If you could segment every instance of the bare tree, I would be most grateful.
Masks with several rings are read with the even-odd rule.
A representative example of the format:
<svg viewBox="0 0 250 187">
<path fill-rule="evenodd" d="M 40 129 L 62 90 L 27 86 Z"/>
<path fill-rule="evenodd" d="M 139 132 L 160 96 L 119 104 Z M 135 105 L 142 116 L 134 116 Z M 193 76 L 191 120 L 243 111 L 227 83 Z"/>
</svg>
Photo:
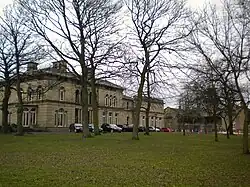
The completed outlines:
<svg viewBox="0 0 250 187">
<path fill-rule="evenodd" d="M 146 79 L 146 75 L 148 68 L 152 63 L 156 61 L 160 53 L 164 50 L 173 52 L 177 52 L 177 43 L 182 39 L 186 37 L 186 34 L 182 31 L 184 31 L 184 27 L 183 22 L 187 15 L 186 11 L 184 7 L 185 5 L 184 1 L 168 0 L 142 0 L 144 1 L 136 0 L 127 0 L 126 3 L 132 22 L 133 27 L 132 36 L 136 43 L 131 47 L 139 49 L 136 55 L 136 60 L 134 60 L 135 66 L 140 74 L 139 87 L 137 91 L 136 104 L 135 108 L 134 117 L 132 139 L 139 139 L 138 134 L 138 130 L 140 115 L 140 111 L 142 102 L 142 98 L 143 90 Z"/>
<path fill-rule="evenodd" d="M 44 0 L 42 1 L 20 0 L 21 5 L 26 9 L 30 16 L 29 27 L 39 34 L 54 50 L 60 58 L 68 62 L 70 69 L 77 77 L 80 80 L 82 93 L 82 98 L 81 102 L 82 108 L 82 121 L 84 128 L 84 137 L 91 137 L 90 133 L 88 129 L 88 91 L 89 75 L 92 78 L 90 84 L 92 88 L 94 116 L 95 134 L 98 134 L 99 128 L 97 128 L 98 122 L 98 115 L 96 111 L 98 106 L 97 100 L 94 74 L 98 64 L 106 60 L 112 51 L 114 45 L 105 48 L 104 38 L 111 38 L 112 33 L 108 33 L 115 22 L 114 20 L 114 14 L 119 11 L 119 3 L 107 0 L 103 1 L 99 0 L 90 0 L 86 1 L 78 0 Z M 58 40 L 54 40 L 56 36 Z M 89 67 L 91 71 L 89 73 Z"/>
<path fill-rule="evenodd" d="M 10 51 L 8 51 L 12 57 L 9 59 L 14 66 L 16 71 L 14 72 L 14 76 L 7 78 L 11 78 L 15 86 L 16 91 L 18 100 L 17 109 L 17 135 L 23 135 L 22 119 L 23 113 L 23 102 L 21 84 L 22 67 L 28 62 L 38 60 L 42 55 L 38 55 L 41 50 L 41 46 L 37 45 L 38 43 L 34 42 L 33 34 L 30 30 L 25 27 L 25 24 L 27 20 L 25 16 L 21 14 L 19 5 L 14 4 L 7 7 L 4 11 L 4 15 L 1 19 L 1 28 L 3 32 L 3 36 L 7 42 L 9 46 Z M 11 70 L 12 66 L 10 66 L 6 73 Z M 5 101 L 7 103 L 8 95 Z M 9 92 L 8 87 L 6 92 Z"/>
<path fill-rule="evenodd" d="M 0 35 L 0 60 L 1 86 L 4 90 L 4 95 L 2 103 L 2 120 L 3 132 L 6 133 L 8 132 L 8 104 L 11 93 L 11 87 L 13 83 L 13 77 L 15 74 L 13 73 L 15 68 L 15 64 L 13 60 L 14 56 L 12 51 L 13 49 L 12 45 L 9 42 L 6 37 L 7 33 L 6 32 L 3 28 L 1 28 Z"/>
<path fill-rule="evenodd" d="M 216 70 L 216 59 L 226 59 L 220 62 L 220 67 L 227 67 L 229 79 L 232 81 L 235 86 L 234 91 L 238 94 L 245 116 L 243 128 L 243 154 L 249 154 L 248 141 L 248 125 L 249 121 L 248 102 L 248 97 L 244 96 L 243 84 L 248 82 L 249 72 L 249 56 L 250 52 L 249 47 L 249 28 L 250 24 L 249 19 L 247 16 L 247 8 L 244 4 L 238 4 L 232 1 L 224 0 L 222 10 L 218 11 L 215 6 L 210 6 L 202 11 L 200 24 L 196 24 L 197 28 L 197 32 L 192 35 L 191 43 L 201 55 L 207 64 L 212 68 L 214 73 L 220 77 L 222 72 Z M 226 86 L 230 87 L 227 83 Z"/>
</svg>

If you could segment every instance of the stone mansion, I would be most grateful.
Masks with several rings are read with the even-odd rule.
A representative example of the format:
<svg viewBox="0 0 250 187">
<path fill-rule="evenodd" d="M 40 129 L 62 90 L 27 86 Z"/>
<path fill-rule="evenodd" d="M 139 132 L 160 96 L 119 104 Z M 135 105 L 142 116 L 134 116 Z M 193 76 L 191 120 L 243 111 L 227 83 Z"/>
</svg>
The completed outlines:
<svg viewBox="0 0 250 187">
<path fill-rule="evenodd" d="M 23 126 L 26 127 L 36 125 L 40 127 L 67 127 L 72 123 L 81 123 L 81 107 L 80 102 L 81 96 L 79 80 L 71 73 L 66 71 L 67 67 L 65 61 L 55 61 L 51 68 L 37 69 L 37 63 L 29 63 L 26 72 L 23 74 L 21 86 L 23 95 L 24 110 L 23 115 Z M 99 120 L 100 126 L 102 123 L 125 124 L 132 124 L 132 116 L 134 105 L 134 99 L 123 94 L 124 88 L 105 80 L 100 80 L 96 82 L 99 108 Z M 151 102 L 150 117 L 150 126 L 164 127 L 164 104 L 162 100 L 154 98 Z M 16 123 L 17 116 L 16 105 L 18 101 L 16 92 L 13 89 L 11 95 L 9 102 L 9 115 L 8 117 L 9 123 Z M 145 108 L 147 102 L 143 101 L 140 117 L 140 125 L 145 126 Z M 89 109 L 88 113 L 89 119 L 89 123 L 92 123 L 92 114 L 91 99 L 92 95 L 89 88 L 88 99 L 89 97 Z M 2 102 L 3 95 L 3 91 L 0 91 L 0 99 Z M 0 119 L 2 114 L 0 112 Z"/>
</svg>

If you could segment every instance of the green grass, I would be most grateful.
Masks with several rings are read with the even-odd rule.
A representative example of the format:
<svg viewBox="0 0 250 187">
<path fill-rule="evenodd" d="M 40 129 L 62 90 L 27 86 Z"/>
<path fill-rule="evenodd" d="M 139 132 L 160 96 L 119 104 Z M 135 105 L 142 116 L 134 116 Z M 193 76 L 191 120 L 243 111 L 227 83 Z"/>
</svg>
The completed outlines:
<svg viewBox="0 0 250 187">
<path fill-rule="evenodd" d="M 108 134 L 82 141 L 81 134 L 47 135 L 26 135 L 23 137 L 19 137 L 8 135 L 0 135 L 0 186 L 144 186 L 242 186 L 250 186 L 250 156 L 246 155 L 242 155 L 241 137 L 233 137 L 228 141 L 224 135 L 219 137 L 220 142 L 213 142 L 213 135 L 189 135 L 184 137 L 180 134 L 156 133 L 148 137 L 141 135 L 139 141 L 132 141 L 130 132 L 121 134 Z"/>
</svg>

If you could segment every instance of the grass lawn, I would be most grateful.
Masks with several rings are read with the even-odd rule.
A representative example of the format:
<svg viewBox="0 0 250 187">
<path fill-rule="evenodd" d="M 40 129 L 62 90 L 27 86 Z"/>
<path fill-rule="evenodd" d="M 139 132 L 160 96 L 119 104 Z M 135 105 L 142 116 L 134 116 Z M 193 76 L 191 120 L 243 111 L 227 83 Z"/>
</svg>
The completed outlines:
<svg viewBox="0 0 250 187">
<path fill-rule="evenodd" d="M 0 186 L 143 186 L 221 186 L 250 186 L 250 156 L 242 155 L 241 137 L 234 136 L 228 141 L 224 135 L 219 136 L 220 142 L 213 142 L 213 135 L 189 135 L 184 138 L 181 134 L 159 133 L 155 133 L 151 136 L 147 137 L 141 135 L 139 141 L 131 141 L 131 133 L 124 133 L 120 134 L 106 134 L 83 141 L 80 134 L 72 134 L 50 135 L 46 134 L 32 135 L 26 135 L 23 137 L 17 137 L 10 135 L 0 135 Z"/>
</svg>

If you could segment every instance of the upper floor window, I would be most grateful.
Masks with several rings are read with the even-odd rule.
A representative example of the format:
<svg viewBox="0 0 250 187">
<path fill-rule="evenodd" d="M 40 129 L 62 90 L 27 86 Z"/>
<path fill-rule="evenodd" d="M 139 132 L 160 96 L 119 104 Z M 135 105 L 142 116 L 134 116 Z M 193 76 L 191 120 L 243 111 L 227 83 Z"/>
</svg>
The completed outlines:
<svg viewBox="0 0 250 187">
<path fill-rule="evenodd" d="M 32 89 L 29 87 L 27 91 L 27 99 L 28 101 L 32 101 Z"/>
<path fill-rule="evenodd" d="M 109 98 L 108 93 L 105 97 L 105 106 L 108 106 L 108 96 Z"/>
<path fill-rule="evenodd" d="M 42 87 L 40 86 L 38 86 L 37 91 L 37 99 L 40 100 L 42 99 Z"/>
<path fill-rule="evenodd" d="M 76 90 L 75 93 L 75 101 L 78 105 L 80 102 L 80 94 L 79 90 Z"/>
<path fill-rule="evenodd" d="M 112 106 L 112 95 L 111 95 L 109 100 L 111 100 L 109 102 L 109 106 Z"/>
<path fill-rule="evenodd" d="M 116 107 L 117 107 L 117 100 L 116 96 L 114 96 L 113 101 L 113 106 Z"/>
<path fill-rule="evenodd" d="M 89 97 L 88 101 L 91 106 L 92 102 L 92 92 L 89 93 Z"/>
<path fill-rule="evenodd" d="M 128 110 L 129 108 L 129 102 L 125 103 L 127 104 L 126 107 Z"/>
<path fill-rule="evenodd" d="M 60 101 L 64 101 L 65 99 L 65 91 L 64 87 L 61 87 L 59 91 L 59 95 Z"/>
</svg>

